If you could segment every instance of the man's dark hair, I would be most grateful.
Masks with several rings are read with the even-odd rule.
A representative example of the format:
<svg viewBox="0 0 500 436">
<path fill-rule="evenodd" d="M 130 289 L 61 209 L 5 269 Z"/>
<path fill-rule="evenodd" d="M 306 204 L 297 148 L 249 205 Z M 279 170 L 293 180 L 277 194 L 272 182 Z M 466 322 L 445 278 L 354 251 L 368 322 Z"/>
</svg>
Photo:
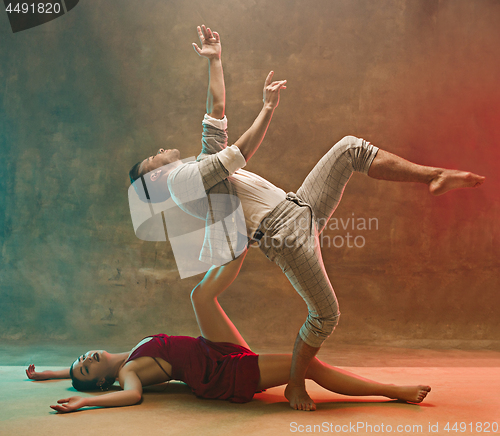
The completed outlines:
<svg viewBox="0 0 500 436">
<path fill-rule="evenodd" d="M 130 178 L 131 184 L 140 177 L 141 177 L 141 175 L 139 171 L 140 166 L 142 162 L 141 160 L 140 162 L 138 162 L 133 166 L 129 172 L 129 176 Z"/>
<path fill-rule="evenodd" d="M 108 390 L 110 386 L 114 384 L 116 378 L 110 377 L 105 377 L 105 382 L 100 386 L 97 384 L 99 379 L 90 380 L 86 381 L 82 381 L 78 379 L 74 376 L 73 370 L 73 366 L 71 364 L 70 369 L 70 377 L 72 381 L 72 385 L 76 390 L 81 391 L 89 391 L 104 390 Z"/>
<path fill-rule="evenodd" d="M 129 177 L 132 184 L 140 199 L 144 202 L 148 202 L 148 200 L 152 203 L 159 203 L 164 201 L 170 198 L 170 193 L 166 186 L 156 187 L 159 189 L 154 189 L 154 185 L 149 185 L 149 190 L 146 185 L 143 175 L 139 170 L 142 160 L 133 166 L 129 172 Z M 139 179 L 142 179 L 142 185 L 141 182 L 133 183 Z M 138 184 L 143 187 L 142 191 L 139 187 L 138 189 Z M 155 192 L 150 192 L 152 190 Z"/>
</svg>

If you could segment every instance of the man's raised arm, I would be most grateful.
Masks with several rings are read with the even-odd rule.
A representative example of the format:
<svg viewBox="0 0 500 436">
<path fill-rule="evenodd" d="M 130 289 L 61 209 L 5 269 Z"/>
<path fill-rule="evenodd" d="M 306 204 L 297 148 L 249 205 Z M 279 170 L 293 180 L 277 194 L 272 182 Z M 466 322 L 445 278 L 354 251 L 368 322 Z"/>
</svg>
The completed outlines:
<svg viewBox="0 0 500 436">
<path fill-rule="evenodd" d="M 286 89 L 286 80 L 271 82 L 274 73 L 272 70 L 265 80 L 264 91 L 264 104 L 261 111 L 252 125 L 238 140 L 235 144 L 240 150 L 247 162 L 259 147 L 264 138 L 275 109 L 279 105 L 280 89 Z"/>
<path fill-rule="evenodd" d="M 209 84 L 208 88 L 206 109 L 208 115 L 214 118 L 221 119 L 224 117 L 225 109 L 225 87 L 222 64 L 221 57 L 221 46 L 219 34 L 202 25 L 197 27 L 198 33 L 202 48 L 200 49 L 196 43 L 192 44 L 196 52 L 201 56 L 209 59 Z"/>
</svg>

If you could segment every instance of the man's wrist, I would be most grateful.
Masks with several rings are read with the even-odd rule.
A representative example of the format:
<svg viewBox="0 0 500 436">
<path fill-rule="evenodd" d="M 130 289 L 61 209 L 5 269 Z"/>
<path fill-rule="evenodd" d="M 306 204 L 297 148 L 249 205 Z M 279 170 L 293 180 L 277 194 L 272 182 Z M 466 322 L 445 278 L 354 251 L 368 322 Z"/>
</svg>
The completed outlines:
<svg viewBox="0 0 500 436">
<path fill-rule="evenodd" d="M 273 113 L 275 109 L 275 107 L 270 103 L 264 103 L 262 110 L 264 112 L 269 112 Z"/>
</svg>

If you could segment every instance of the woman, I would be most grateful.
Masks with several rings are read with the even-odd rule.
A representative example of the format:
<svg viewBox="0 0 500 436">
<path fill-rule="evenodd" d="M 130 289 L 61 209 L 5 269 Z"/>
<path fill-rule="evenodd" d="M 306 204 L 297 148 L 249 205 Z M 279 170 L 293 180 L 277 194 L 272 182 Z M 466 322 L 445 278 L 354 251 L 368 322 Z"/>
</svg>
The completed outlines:
<svg viewBox="0 0 500 436">
<path fill-rule="evenodd" d="M 202 337 L 196 338 L 177 336 L 157 335 L 145 338 L 130 352 L 111 354 L 101 350 L 88 352 L 77 359 L 68 370 L 36 372 L 34 365 L 30 365 L 26 371 L 28 378 L 35 380 L 43 380 L 51 378 L 72 378 L 73 386 L 79 390 L 106 390 L 117 378 L 123 390 L 92 397 L 75 396 L 59 400 L 57 404 L 50 407 L 61 413 L 71 412 L 86 406 L 112 407 L 138 404 L 142 397 L 143 386 L 154 385 L 176 379 L 186 382 L 199 397 L 225 399 L 235 402 L 246 402 L 251 400 L 254 393 L 272 387 L 286 384 L 289 378 L 292 354 L 273 354 L 257 355 L 251 351 L 245 341 L 219 305 L 217 298 L 232 282 L 237 275 L 246 253 L 224 267 L 213 268 L 192 292 L 191 298 Z M 328 390 L 341 394 L 355 396 L 369 396 L 378 395 L 414 403 L 420 403 L 431 389 L 428 385 L 401 386 L 378 383 L 330 366 L 314 358 L 307 371 L 307 377 Z"/>
</svg>

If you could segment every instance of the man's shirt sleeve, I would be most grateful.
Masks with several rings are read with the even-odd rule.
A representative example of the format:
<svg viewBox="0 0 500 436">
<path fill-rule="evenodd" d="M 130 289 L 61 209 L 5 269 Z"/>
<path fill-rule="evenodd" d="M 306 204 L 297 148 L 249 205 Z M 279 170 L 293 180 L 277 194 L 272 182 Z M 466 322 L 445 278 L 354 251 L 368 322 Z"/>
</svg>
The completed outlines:
<svg viewBox="0 0 500 436">
<path fill-rule="evenodd" d="M 235 145 L 231 145 L 231 146 L 224 149 L 216 154 L 221 163 L 226 169 L 229 173 L 229 175 L 233 175 L 236 171 L 242 168 L 246 165 L 246 161 L 239 148 Z"/>
<path fill-rule="evenodd" d="M 207 114 L 205 114 L 202 124 L 207 124 L 215 128 L 223 131 L 227 130 L 227 117 L 225 116 L 221 119 L 219 119 L 211 117 Z"/>
<path fill-rule="evenodd" d="M 202 154 L 198 157 L 198 161 L 202 155 L 204 160 L 209 155 L 216 154 L 220 162 L 231 176 L 236 171 L 246 165 L 246 161 L 239 148 L 235 145 L 227 146 L 227 142 L 228 138 L 227 133 L 227 117 L 225 116 L 221 119 L 217 119 L 205 114 L 204 118 L 202 122 L 203 126 L 202 143 Z"/>
</svg>

